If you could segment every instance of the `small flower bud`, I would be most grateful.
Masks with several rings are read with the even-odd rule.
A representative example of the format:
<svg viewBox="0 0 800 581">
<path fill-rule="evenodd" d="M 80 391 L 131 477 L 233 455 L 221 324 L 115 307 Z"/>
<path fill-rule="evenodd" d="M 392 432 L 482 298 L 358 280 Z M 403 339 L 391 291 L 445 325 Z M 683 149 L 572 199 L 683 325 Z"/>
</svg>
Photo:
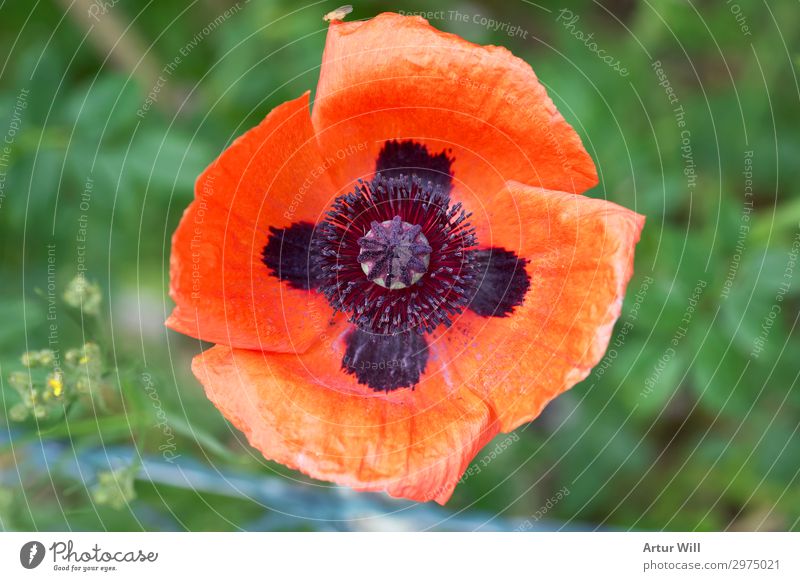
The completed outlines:
<svg viewBox="0 0 800 581">
<path fill-rule="evenodd" d="M 24 366 L 30 368 L 52 365 L 55 360 L 55 355 L 53 351 L 49 349 L 44 349 L 37 351 L 28 351 L 21 356 L 21 361 Z"/>
<path fill-rule="evenodd" d="M 9 413 L 9 418 L 13 421 L 20 422 L 26 420 L 29 414 L 29 411 L 26 405 L 22 403 L 18 403 L 10 408 Z"/>
<path fill-rule="evenodd" d="M 81 274 L 73 278 L 68 284 L 64 296 L 65 302 L 72 307 L 81 309 L 83 313 L 90 315 L 98 315 L 102 300 L 102 295 L 100 287 L 95 283 L 91 283 Z"/>
<path fill-rule="evenodd" d="M 31 386 L 30 376 L 29 373 L 18 371 L 14 371 L 9 376 L 9 384 L 16 390 L 21 393 L 29 391 Z"/>
<path fill-rule="evenodd" d="M 111 507 L 118 510 L 123 508 L 136 498 L 136 494 L 134 488 L 134 479 L 135 471 L 130 466 L 113 471 L 103 471 L 98 474 L 98 481 L 92 491 L 92 497 L 97 504 Z"/>
</svg>

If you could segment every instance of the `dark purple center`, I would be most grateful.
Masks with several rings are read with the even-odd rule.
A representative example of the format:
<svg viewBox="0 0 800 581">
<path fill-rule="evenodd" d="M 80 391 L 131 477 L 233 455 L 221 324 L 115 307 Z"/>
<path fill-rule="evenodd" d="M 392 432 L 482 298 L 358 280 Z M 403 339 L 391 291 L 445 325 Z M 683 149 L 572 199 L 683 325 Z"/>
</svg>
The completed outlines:
<svg viewBox="0 0 800 581">
<path fill-rule="evenodd" d="M 460 204 L 450 205 L 449 198 L 438 185 L 405 175 L 389 178 L 378 175 L 371 183 L 362 182 L 353 192 L 337 198 L 323 223 L 318 224 L 311 250 L 322 275 L 320 288 L 335 309 L 350 314 L 350 321 L 366 332 L 387 335 L 413 330 L 419 333 L 431 332 L 440 324 L 449 325 L 453 316 L 461 312 L 468 304 L 475 287 L 474 258 L 470 251 L 476 243 L 474 230 Z"/>
</svg>

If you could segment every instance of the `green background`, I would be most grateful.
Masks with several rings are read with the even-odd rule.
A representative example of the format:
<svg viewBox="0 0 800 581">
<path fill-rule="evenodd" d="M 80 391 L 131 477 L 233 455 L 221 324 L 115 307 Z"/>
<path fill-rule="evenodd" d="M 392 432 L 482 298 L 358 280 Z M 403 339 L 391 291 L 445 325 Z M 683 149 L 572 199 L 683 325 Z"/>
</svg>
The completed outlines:
<svg viewBox="0 0 800 581">
<path fill-rule="evenodd" d="M 272 107 L 315 87 L 326 33 L 321 16 L 340 4 L 219 0 L 75 3 L 51 0 L 0 4 L 0 132 L 11 141 L 0 166 L 0 289 L 0 370 L 2 394 L 0 441 L 0 528 L 8 530 L 58 529 L 167 530 L 441 528 L 783 530 L 800 528 L 800 412 L 797 268 L 792 266 L 792 244 L 800 240 L 798 43 L 800 15 L 797 2 L 654 2 L 627 0 L 570 3 L 566 8 L 580 18 L 567 27 L 563 4 L 547 2 L 357 2 L 350 20 L 386 11 L 443 11 L 431 24 L 480 44 L 501 44 L 530 63 L 597 163 L 601 181 L 588 195 L 609 199 L 648 216 L 625 306 L 604 365 L 548 407 L 541 419 L 486 447 L 445 509 L 341 491 L 263 460 L 207 401 L 188 368 L 199 342 L 166 330 L 169 241 L 199 173 L 233 138 L 258 122 Z M 19 359 L 26 351 L 47 348 L 53 311 L 61 354 L 90 340 L 101 350 L 90 393 L 78 393 L 79 372 L 65 379 L 67 405 L 34 419 L 10 379 L 15 371 L 29 372 Z M 71 306 L 67 287 L 79 268 L 80 229 L 86 229 L 86 269 L 100 303 L 97 314 Z M 512 36 L 481 24 L 483 15 L 523 31 Z M 161 74 L 166 79 L 152 108 L 138 115 Z M 671 104 L 653 62 L 659 61 L 678 102 Z M 165 67 L 200 34 L 201 39 L 168 75 Z M 621 62 L 627 76 L 601 61 L 593 47 Z M 41 386 L 47 369 L 34 369 L 29 379 Z M 232 13 L 206 34 L 202 30 L 234 6 Z M 165 448 L 180 456 L 180 462 L 165 462 Z M 679 128 L 676 107 L 683 106 L 685 126 Z M 48 245 L 54 245 L 54 256 L 48 272 Z M 452 9 L 468 16 L 466 20 L 449 17 Z"/>
</svg>

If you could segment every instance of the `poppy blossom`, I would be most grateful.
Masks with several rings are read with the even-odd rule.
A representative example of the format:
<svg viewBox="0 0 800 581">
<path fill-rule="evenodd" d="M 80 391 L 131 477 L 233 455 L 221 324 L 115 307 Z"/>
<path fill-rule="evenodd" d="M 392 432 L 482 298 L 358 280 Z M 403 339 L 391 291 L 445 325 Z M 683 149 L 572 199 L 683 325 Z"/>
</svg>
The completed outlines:
<svg viewBox="0 0 800 581">
<path fill-rule="evenodd" d="M 193 359 L 192 369 L 212 402 L 264 456 L 319 479 L 414 500 L 446 502 L 472 459 L 493 437 L 534 419 L 549 401 L 586 377 L 605 352 L 632 271 L 634 250 L 645 218 L 616 204 L 579 195 L 598 182 L 595 167 L 576 133 L 559 113 L 529 66 L 502 47 L 479 46 L 433 28 L 422 18 L 385 13 L 365 22 L 330 22 L 313 108 L 307 93 L 274 109 L 260 124 L 234 141 L 197 179 L 194 200 L 182 218 L 172 242 L 170 295 L 177 305 L 166 323 L 174 330 L 216 344 Z"/>
</svg>

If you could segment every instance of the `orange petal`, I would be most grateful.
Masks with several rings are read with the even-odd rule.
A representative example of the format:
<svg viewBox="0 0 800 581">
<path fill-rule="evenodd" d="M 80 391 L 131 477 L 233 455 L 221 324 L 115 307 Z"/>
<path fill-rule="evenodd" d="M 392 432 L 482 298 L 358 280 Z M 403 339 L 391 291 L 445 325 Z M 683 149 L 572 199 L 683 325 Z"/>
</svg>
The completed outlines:
<svg viewBox="0 0 800 581">
<path fill-rule="evenodd" d="M 495 410 L 503 431 L 508 431 L 535 418 L 550 400 L 586 377 L 604 354 L 615 322 L 620 315 L 622 300 L 633 269 L 634 248 L 644 223 L 644 217 L 624 208 L 602 200 L 534 188 L 518 183 L 510 183 L 488 203 L 491 228 L 480 233 L 481 244 L 509 249 L 528 261 L 526 268 L 531 280 L 523 302 L 507 318 L 483 317 L 467 310 L 451 329 L 441 330 L 431 346 L 461 382 L 483 395 Z"/>
<path fill-rule="evenodd" d="M 170 295 L 177 305 L 167 323 L 172 329 L 206 341 L 228 344 L 236 347 L 282 351 L 305 350 L 326 326 L 332 312 L 326 300 L 317 294 L 292 288 L 278 280 L 263 263 L 261 254 L 269 236 L 269 227 L 283 227 L 302 221 L 316 223 L 335 193 L 317 146 L 310 121 L 307 93 L 272 110 L 262 123 L 239 138 L 198 178 L 195 189 L 195 199 L 186 211 L 173 238 L 170 271 Z"/>
<path fill-rule="evenodd" d="M 317 344 L 303 355 L 262 353 L 217 346 L 196 357 L 192 367 L 210 399 L 264 456 L 314 477 L 365 491 L 384 491 L 393 496 L 422 501 L 446 502 L 471 459 L 498 431 L 489 409 L 481 399 L 467 390 L 449 385 L 435 362 L 429 362 L 427 371 L 415 389 L 401 389 L 391 392 L 376 392 L 356 383 L 355 378 L 342 372 L 343 334 Z"/>
<path fill-rule="evenodd" d="M 497 192 L 508 179 L 551 189 L 580 193 L 597 183 L 596 171 L 577 134 L 560 115 L 529 65 L 501 47 L 475 45 L 454 35 L 437 31 L 422 18 L 386 13 L 365 22 L 337 23 L 330 24 L 312 116 L 322 150 L 346 155 L 346 162 L 333 169 L 338 183 L 343 185 L 374 171 L 376 158 L 387 139 L 414 140 L 426 145 L 432 154 L 452 150 L 456 186 L 462 190 L 461 199 Z"/>
</svg>

